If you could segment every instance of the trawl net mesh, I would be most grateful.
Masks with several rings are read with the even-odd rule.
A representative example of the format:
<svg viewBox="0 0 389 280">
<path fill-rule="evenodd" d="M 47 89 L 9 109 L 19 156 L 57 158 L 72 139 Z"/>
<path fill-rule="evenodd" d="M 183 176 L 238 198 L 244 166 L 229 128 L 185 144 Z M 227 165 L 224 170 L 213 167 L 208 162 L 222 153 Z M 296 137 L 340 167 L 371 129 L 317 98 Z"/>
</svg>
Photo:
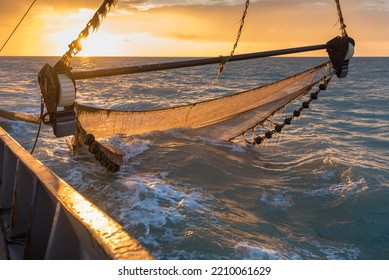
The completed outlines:
<svg viewBox="0 0 389 280">
<path fill-rule="evenodd" d="M 77 117 L 80 125 L 87 133 L 92 134 L 97 138 L 121 134 L 132 135 L 155 131 L 160 131 L 174 129 L 180 129 L 191 135 L 202 136 L 224 140 L 230 140 L 240 135 L 246 131 L 263 122 L 273 114 L 294 99 L 307 93 L 315 83 L 320 80 L 328 68 L 328 64 L 326 63 L 301 73 L 270 84 L 236 94 L 207 101 L 165 109 L 145 111 L 125 111 L 101 109 L 77 104 Z"/>
</svg>

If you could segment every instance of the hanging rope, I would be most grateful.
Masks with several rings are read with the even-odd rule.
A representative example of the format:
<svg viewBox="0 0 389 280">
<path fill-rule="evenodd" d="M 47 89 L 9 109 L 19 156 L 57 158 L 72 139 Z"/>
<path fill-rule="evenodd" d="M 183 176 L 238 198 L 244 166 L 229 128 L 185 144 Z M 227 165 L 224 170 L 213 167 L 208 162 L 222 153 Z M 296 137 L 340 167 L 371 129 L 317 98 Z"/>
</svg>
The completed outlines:
<svg viewBox="0 0 389 280">
<path fill-rule="evenodd" d="M 65 53 L 61 59 L 65 66 L 70 67 L 72 57 L 81 51 L 82 47 L 81 42 L 82 39 L 86 39 L 89 35 L 91 31 L 93 32 L 97 30 L 100 26 L 102 21 L 110 11 L 112 6 L 115 6 L 118 0 L 104 0 L 103 4 L 100 7 L 96 12 L 92 18 L 87 24 L 85 28 L 81 31 L 77 38 L 69 44 L 69 50 Z"/>
<path fill-rule="evenodd" d="M 340 3 L 340 1 L 339 0 L 335 0 L 336 5 L 338 13 L 339 21 L 342 33 L 343 38 L 344 37 L 348 37 L 346 30 L 346 26 L 344 22 L 344 18 L 343 17 L 341 8 Z"/>
<path fill-rule="evenodd" d="M 231 58 L 234 54 L 239 42 L 242 32 L 245 22 L 245 18 L 246 18 L 250 2 L 251 1 L 247 0 L 245 5 L 245 9 L 242 16 L 240 23 L 240 27 L 237 35 L 235 43 L 229 57 L 226 58 L 221 60 L 219 67 L 218 74 L 215 80 L 216 80 L 221 76 L 225 65 Z"/>
<path fill-rule="evenodd" d="M 31 150 L 30 154 L 34 154 L 33 153 L 36 147 L 40 134 L 43 121 L 44 109 L 44 101 L 42 96 L 41 98 L 41 108 L 40 112 L 39 125 L 36 136 L 33 146 Z"/>
<path fill-rule="evenodd" d="M 16 31 L 17 29 L 20 25 L 31 9 L 37 0 L 34 0 L 30 6 L 21 19 L 17 25 L 14 29 L 11 34 L 3 45 L 1 49 L 0 48 L 0 52 L 2 51 L 7 44 L 8 42 Z"/>
</svg>

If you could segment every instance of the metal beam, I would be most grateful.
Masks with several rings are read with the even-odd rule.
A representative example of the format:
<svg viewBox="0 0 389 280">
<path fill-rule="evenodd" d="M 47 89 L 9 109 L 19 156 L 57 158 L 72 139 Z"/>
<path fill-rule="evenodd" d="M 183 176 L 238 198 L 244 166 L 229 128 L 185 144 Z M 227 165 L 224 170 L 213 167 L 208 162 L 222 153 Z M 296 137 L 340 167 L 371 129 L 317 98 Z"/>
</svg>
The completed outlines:
<svg viewBox="0 0 389 280">
<path fill-rule="evenodd" d="M 91 70 L 89 71 L 73 72 L 73 78 L 76 80 L 88 79 L 102 77 L 140 73 L 173 69 L 197 66 L 219 63 L 227 59 L 230 61 L 237 61 L 260 58 L 283 55 L 326 49 L 329 47 L 326 43 L 320 45 L 316 45 L 301 47 L 268 51 L 237 55 L 230 57 L 219 57 L 198 59 L 156 64 L 141 65 L 126 67 L 107 69 Z"/>
</svg>

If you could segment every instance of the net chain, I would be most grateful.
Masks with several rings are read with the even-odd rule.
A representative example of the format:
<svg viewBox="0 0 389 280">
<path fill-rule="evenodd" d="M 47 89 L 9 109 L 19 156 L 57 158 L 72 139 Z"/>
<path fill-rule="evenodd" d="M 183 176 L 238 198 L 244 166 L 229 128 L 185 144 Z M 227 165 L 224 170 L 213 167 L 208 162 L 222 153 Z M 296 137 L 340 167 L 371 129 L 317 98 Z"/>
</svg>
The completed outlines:
<svg viewBox="0 0 389 280">
<path fill-rule="evenodd" d="M 251 141 L 247 140 L 246 135 L 246 131 L 242 136 L 247 144 L 258 145 L 272 138 L 275 133 L 281 133 L 284 127 L 291 124 L 294 119 L 300 117 L 303 110 L 309 108 L 311 102 L 318 99 L 319 93 L 327 89 L 328 84 L 332 78 L 333 74 L 328 77 L 324 77 L 322 82 L 319 87 L 317 91 L 311 93 L 310 98 L 302 103 L 301 107 L 294 111 L 292 116 L 285 118 L 282 124 L 273 123 L 274 128 L 269 130 L 262 136 L 258 136 L 255 132 L 255 128 L 256 127 L 252 128 L 253 134 L 253 140 Z"/>
<path fill-rule="evenodd" d="M 120 169 L 120 165 L 112 160 L 109 156 L 108 151 L 97 141 L 96 140 L 93 134 L 87 134 L 85 137 L 84 144 L 88 146 L 89 147 L 88 149 L 91 154 L 93 154 L 95 159 L 100 162 L 100 164 L 112 172 L 116 172 Z"/>
</svg>

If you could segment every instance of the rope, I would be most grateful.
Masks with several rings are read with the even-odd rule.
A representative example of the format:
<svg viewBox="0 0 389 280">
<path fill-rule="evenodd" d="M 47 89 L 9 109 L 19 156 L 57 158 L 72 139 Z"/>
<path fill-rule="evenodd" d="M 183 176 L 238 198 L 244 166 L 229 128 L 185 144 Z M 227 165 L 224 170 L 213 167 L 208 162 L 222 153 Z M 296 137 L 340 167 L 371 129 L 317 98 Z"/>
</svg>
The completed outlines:
<svg viewBox="0 0 389 280">
<path fill-rule="evenodd" d="M 250 2 L 249 0 L 246 0 L 245 9 L 242 16 L 240 23 L 240 27 L 238 32 L 234 46 L 230 53 L 230 56 L 226 58 L 221 60 L 219 67 L 218 74 L 215 80 L 216 80 L 221 76 L 224 69 L 225 64 L 229 61 L 234 54 L 239 42 L 242 32 L 245 22 L 245 18 L 246 18 Z"/>
<path fill-rule="evenodd" d="M 39 119 L 37 117 L 20 113 L 13 112 L 0 109 L 0 117 L 10 120 L 22 121 L 25 122 L 34 124 L 38 124 L 39 123 Z"/>
<path fill-rule="evenodd" d="M 115 6 L 118 0 L 104 0 L 103 4 L 100 7 L 96 12 L 92 18 L 87 24 L 85 28 L 81 31 L 77 38 L 68 45 L 69 49 L 63 56 L 60 61 L 61 61 L 68 67 L 70 67 L 72 57 L 81 51 L 82 47 L 81 40 L 87 38 L 92 30 L 93 32 L 98 30 L 100 26 L 101 22 L 106 16 L 110 10 L 112 6 Z"/>
<path fill-rule="evenodd" d="M 335 0 L 336 5 L 338 13 L 339 20 L 340 24 L 340 27 L 342 32 L 342 36 L 344 37 L 348 37 L 346 30 L 346 26 L 344 22 L 344 18 L 343 17 L 341 8 L 340 3 L 340 1 L 339 0 Z"/>
<path fill-rule="evenodd" d="M 0 52 L 2 51 L 7 44 L 8 42 L 16 31 L 19 26 L 27 15 L 37 0 L 34 0 L 19 22 L 12 32 L 11 34 L 3 45 L 1 49 L 0 48 Z"/>
<path fill-rule="evenodd" d="M 34 144 L 30 153 L 30 154 L 34 154 L 33 153 L 37 144 L 39 138 L 42 125 L 43 121 L 44 108 L 44 104 L 43 97 L 41 97 L 41 108 L 39 121 L 39 125 L 36 136 Z"/>
</svg>

